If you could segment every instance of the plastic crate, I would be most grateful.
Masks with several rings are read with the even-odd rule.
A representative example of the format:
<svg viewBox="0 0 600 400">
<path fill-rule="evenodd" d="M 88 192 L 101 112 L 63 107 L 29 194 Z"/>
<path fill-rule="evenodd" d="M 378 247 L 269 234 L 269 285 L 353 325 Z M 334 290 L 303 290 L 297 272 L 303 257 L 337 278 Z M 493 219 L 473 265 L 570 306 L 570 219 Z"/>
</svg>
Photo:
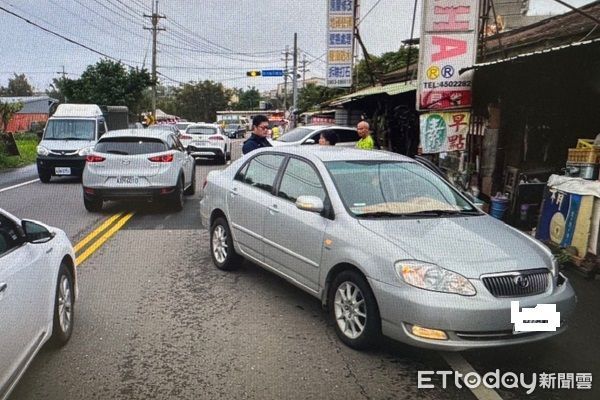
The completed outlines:
<svg viewBox="0 0 600 400">
<path fill-rule="evenodd" d="M 567 163 L 586 164 L 598 164 L 600 161 L 600 147 L 593 147 L 589 148 L 572 148 L 568 149 L 568 156 Z"/>
<path fill-rule="evenodd" d="M 600 148 L 600 146 L 594 146 L 594 139 L 578 139 L 576 148 L 579 149 L 585 149 Z"/>
</svg>

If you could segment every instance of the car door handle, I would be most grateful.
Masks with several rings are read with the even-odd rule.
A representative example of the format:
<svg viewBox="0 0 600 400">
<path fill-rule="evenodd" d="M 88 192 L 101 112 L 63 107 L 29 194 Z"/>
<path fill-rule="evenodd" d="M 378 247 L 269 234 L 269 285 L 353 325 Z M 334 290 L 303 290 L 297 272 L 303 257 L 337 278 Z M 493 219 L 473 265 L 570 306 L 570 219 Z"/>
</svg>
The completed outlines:
<svg viewBox="0 0 600 400">
<path fill-rule="evenodd" d="M 1 283 L 0 286 L 0 293 L 2 293 L 6 290 L 8 286 L 7 283 Z"/>
<path fill-rule="evenodd" d="M 277 205 L 273 205 L 273 206 L 268 207 L 268 209 L 271 213 L 276 214 L 274 213 L 278 213 L 280 212 L 277 207 Z"/>
<path fill-rule="evenodd" d="M 47 251 L 46 249 L 46 254 L 50 254 L 53 250 L 53 247 L 49 248 Z"/>
<path fill-rule="evenodd" d="M 234 189 L 230 189 L 229 191 L 232 197 L 236 196 L 238 195 L 237 190 L 237 188 L 232 188 Z"/>
</svg>

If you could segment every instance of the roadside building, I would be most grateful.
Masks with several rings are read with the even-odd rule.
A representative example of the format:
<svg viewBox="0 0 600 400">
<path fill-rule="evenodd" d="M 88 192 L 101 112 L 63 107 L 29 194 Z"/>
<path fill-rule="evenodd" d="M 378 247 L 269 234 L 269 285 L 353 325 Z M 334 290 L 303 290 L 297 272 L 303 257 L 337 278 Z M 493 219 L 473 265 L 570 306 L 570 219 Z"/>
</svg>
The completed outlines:
<svg viewBox="0 0 600 400">
<path fill-rule="evenodd" d="M 13 115 L 6 128 L 6 132 L 19 132 L 28 131 L 37 124 L 42 127 L 46 122 L 53 106 L 59 101 L 48 96 L 23 96 L 21 97 L 0 97 L 0 103 L 20 103 L 23 105 L 22 109 Z"/>
</svg>

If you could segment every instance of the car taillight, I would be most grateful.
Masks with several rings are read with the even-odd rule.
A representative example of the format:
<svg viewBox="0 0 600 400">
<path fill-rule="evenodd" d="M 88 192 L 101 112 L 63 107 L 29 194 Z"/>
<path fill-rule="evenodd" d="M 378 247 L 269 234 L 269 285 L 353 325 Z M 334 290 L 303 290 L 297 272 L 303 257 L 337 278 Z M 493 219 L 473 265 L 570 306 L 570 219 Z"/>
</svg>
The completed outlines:
<svg viewBox="0 0 600 400">
<path fill-rule="evenodd" d="M 187 134 L 183 134 L 178 138 L 183 139 L 192 139 L 192 136 L 186 135 Z"/>
<path fill-rule="evenodd" d="M 101 162 L 105 161 L 105 158 L 100 156 L 94 155 L 87 155 L 86 160 L 86 162 L 90 163 L 94 163 Z"/>
<path fill-rule="evenodd" d="M 211 136 L 210 135 L 209 140 L 213 141 L 216 140 L 220 141 L 224 141 L 224 138 L 221 136 Z"/>
<path fill-rule="evenodd" d="M 164 155 L 151 157 L 148 158 L 149 161 L 154 162 L 163 162 L 167 163 L 168 162 L 172 162 L 174 158 L 173 155 L 174 154 L 168 154 Z"/>
</svg>

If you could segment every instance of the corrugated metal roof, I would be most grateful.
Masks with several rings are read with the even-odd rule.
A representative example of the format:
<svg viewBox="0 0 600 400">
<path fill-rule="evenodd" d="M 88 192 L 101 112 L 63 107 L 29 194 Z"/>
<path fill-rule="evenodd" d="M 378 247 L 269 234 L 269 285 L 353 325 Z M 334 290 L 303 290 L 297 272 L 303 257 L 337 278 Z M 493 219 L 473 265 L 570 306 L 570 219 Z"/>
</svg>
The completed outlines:
<svg viewBox="0 0 600 400">
<path fill-rule="evenodd" d="M 47 96 L 22 96 L 18 97 L 0 97 L 0 103 L 20 103 L 24 106 L 22 108 L 17 114 L 48 114 L 51 105 L 58 102 L 58 100 Z"/>
<path fill-rule="evenodd" d="M 331 106 L 341 105 L 355 100 L 374 95 L 385 94 L 392 96 L 411 91 L 416 89 L 416 84 L 408 82 L 401 82 L 381 86 L 377 86 L 366 88 L 361 90 L 332 100 L 329 104 Z"/>
<path fill-rule="evenodd" d="M 19 102 L 25 104 L 29 102 L 32 102 L 44 100 L 51 100 L 58 101 L 55 99 L 53 99 L 48 96 L 15 96 L 13 97 L 0 97 L 0 102 L 5 103 L 10 103 Z"/>
<path fill-rule="evenodd" d="M 471 69 L 475 69 L 487 66 L 493 65 L 500 64 L 541 54 L 545 54 L 562 50 L 568 48 L 574 48 L 572 47 L 591 45 L 596 43 L 600 43 L 600 38 L 579 42 L 572 43 L 547 49 L 530 52 L 503 59 L 487 62 L 475 64 L 469 67 L 460 70 L 460 73 Z"/>
</svg>

